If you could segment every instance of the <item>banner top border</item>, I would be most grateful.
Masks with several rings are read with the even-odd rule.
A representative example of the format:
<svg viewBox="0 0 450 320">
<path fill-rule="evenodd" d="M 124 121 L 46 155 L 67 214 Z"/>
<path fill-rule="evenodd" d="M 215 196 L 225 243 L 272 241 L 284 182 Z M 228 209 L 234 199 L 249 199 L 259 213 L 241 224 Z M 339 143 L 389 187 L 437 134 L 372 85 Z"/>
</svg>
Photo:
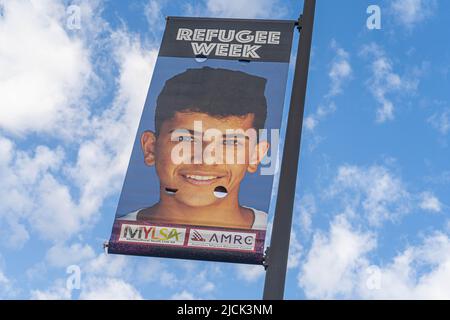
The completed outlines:
<svg viewBox="0 0 450 320">
<path fill-rule="evenodd" d="M 285 19 L 287 20 L 266 19 L 254 19 L 232 18 L 227 18 L 219 17 L 221 18 L 207 17 L 196 17 L 174 16 L 166 16 L 166 21 L 171 20 L 221 20 L 226 21 L 247 22 L 255 22 L 276 23 L 285 23 L 290 24 L 290 23 L 294 25 L 298 23 L 298 20 L 293 20 Z"/>
</svg>

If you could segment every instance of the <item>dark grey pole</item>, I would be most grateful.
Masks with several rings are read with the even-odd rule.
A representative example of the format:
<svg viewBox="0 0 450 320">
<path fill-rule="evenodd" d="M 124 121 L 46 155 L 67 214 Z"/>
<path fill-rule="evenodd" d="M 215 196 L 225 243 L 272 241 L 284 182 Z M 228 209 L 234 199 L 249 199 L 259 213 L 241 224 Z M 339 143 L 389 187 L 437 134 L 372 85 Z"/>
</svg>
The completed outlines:
<svg viewBox="0 0 450 320">
<path fill-rule="evenodd" d="M 286 276 L 290 237 L 298 166 L 304 109 L 306 91 L 314 20 L 316 0 L 304 0 L 304 4 L 303 13 L 299 21 L 300 32 L 293 83 L 288 118 L 278 192 L 271 241 L 266 262 L 267 269 L 265 281 L 263 300 L 282 300 L 284 296 L 285 280 Z"/>
</svg>

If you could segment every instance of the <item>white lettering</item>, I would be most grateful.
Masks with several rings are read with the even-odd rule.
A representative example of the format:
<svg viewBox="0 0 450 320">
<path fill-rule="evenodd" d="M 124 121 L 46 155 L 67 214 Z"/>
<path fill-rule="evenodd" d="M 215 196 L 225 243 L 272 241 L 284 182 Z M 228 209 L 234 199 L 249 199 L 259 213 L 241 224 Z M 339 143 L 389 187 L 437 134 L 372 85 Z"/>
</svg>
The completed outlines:
<svg viewBox="0 0 450 320">
<path fill-rule="evenodd" d="M 179 28 L 178 31 L 176 40 L 180 40 L 191 41 L 191 37 L 193 32 L 192 31 L 192 30 L 184 28 Z"/>
<path fill-rule="evenodd" d="M 211 44 L 203 43 L 193 43 L 195 42 L 191 43 L 193 50 L 194 54 L 197 55 L 201 55 L 208 56 L 214 49 L 217 44 L 215 43 L 209 43 Z"/>
<path fill-rule="evenodd" d="M 280 37 L 281 33 L 280 32 L 272 31 L 270 33 L 269 31 L 268 37 L 267 44 L 279 44 L 280 42 Z"/>
<path fill-rule="evenodd" d="M 255 51 L 261 47 L 260 45 L 244 45 L 242 56 L 244 57 L 259 58 L 261 57 L 255 52 Z"/>
<path fill-rule="evenodd" d="M 217 30 L 219 29 L 208 29 L 206 32 L 205 41 L 210 42 L 212 39 L 213 38 L 217 37 L 219 31 Z"/>
<path fill-rule="evenodd" d="M 255 38 L 255 44 L 265 44 L 267 41 L 267 31 L 256 31 Z"/>
<path fill-rule="evenodd" d="M 205 34 L 206 30 L 204 29 L 194 29 L 193 37 L 193 41 L 204 41 Z"/>
<path fill-rule="evenodd" d="M 226 35 L 225 37 L 227 30 L 219 30 L 219 34 L 218 39 L 220 42 L 230 42 L 234 39 L 235 31 L 236 30 L 228 30 L 228 34 L 227 38 Z"/>
<path fill-rule="evenodd" d="M 230 47 L 229 54 L 227 54 L 231 57 L 240 57 L 242 52 L 242 45 L 240 44 L 231 44 Z"/>
<path fill-rule="evenodd" d="M 241 43 L 249 43 L 253 41 L 254 40 L 254 36 L 250 34 L 253 32 L 249 30 L 241 30 L 243 31 L 239 31 L 236 35 L 236 40 Z"/>
<path fill-rule="evenodd" d="M 216 45 L 216 50 L 215 55 L 218 56 L 227 56 L 228 54 L 229 44 L 226 44 L 220 43 Z"/>
</svg>

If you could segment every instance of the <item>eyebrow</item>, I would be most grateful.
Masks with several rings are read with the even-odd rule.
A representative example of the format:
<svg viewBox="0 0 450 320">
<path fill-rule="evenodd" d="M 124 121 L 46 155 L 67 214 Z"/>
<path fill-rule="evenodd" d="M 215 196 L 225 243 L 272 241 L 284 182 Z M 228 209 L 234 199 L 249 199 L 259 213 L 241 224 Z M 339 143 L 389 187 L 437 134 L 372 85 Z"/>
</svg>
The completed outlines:
<svg viewBox="0 0 450 320">
<path fill-rule="evenodd" d="M 224 134 L 223 137 L 226 138 L 230 138 L 245 139 L 249 140 L 249 137 L 243 134 L 229 134 L 231 135 Z"/>
<path fill-rule="evenodd" d="M 182 133 L 188 133 L 193 136 L 198 135 L 202 135 L 202 133 L 194 130 L 188 129 L 173 129 L 168 132 L 171 134 L 175 132 Z M 237 133 L 235 134 L 223 134 L 222 137 L 226 139 L 229 138 L 245 139 L 249 140 L 250 138 L 246 135 Z"/>
</svg>

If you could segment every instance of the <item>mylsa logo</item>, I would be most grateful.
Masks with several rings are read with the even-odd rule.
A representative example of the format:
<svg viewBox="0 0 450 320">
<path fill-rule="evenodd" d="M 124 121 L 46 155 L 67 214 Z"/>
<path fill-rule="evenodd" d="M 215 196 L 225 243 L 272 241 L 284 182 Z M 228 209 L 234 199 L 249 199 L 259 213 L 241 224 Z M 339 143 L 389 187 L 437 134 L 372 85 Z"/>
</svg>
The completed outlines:
<svg viewBox="0 0 450 320">
<path fill-rule="evenodd" d="M 190 235 L 188 243 L 188 247 L 200 247 L 204 248 L 227 249 L 235 250 L 254 251 L 256 239 L 256 233 L 237 232 L 223 231 L 214 230 L 194 229 L 194 228 L 190 230 Z"/>
<path fill-rule="evenodd" d="M 121 229 L 120 237 L 119 241 L 132 242 L 152 243 L 172 245 L 183 245 L 186 233 L 186 229 L 182 228 L 163 227 L 157 226 L 142 225 L 122 224 Z"/>
</svg>

